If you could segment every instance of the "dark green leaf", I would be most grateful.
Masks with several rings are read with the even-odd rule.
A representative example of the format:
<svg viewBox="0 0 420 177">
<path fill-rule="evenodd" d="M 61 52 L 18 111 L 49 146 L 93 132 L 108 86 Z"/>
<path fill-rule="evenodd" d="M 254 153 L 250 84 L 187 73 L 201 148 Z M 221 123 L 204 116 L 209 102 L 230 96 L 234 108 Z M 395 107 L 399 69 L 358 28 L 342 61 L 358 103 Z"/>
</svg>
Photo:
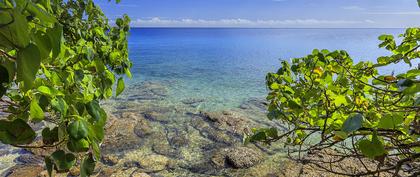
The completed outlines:
<svg viewBox="0 0 420 177">
<path fill-rule="evenodd" d="M 24 91 L 26 91 L 30 89 L 31 88 L 36 75 L 40 67 L 40 54 L 38 48 L 33 44 L 29 44 L 26 48 L 19 50 L 17 54 L 17 80 L 19 81 L 23 81 L 24 85 Z"/>
<path fill-rule="evenodd" d="M 5 10 L 13 17 L 13 21 L 9 24 L 4 27 L 0 28 L 0 35 L 1 35 L 8 40 L 7 41 L 12 43 L 19 48 L 24 48 L 28 45 L 30 41 L 30 37 L 28 29 L 28 23 L 26 17 L 23 15 L 21 13 L 18 9 L 13 9 L 15 10 Z"/>
<path fill-rule="evenodd" d="M 342 131 L 347 132 L 345 133 L 350 133 L 359 129 L 362 127 L 363 117 L 363 115 L 359 113 L 354 114 L 350 115 L 344 123 L 342 127 Z"/>
<path fill-rule="evenodd" d="M 373 159 L 373 158 L 384 155 L 386 152 L 384 147 L 382 143 L 379 139 L 375 132 L 375 134 L 372 136 L 372 140 L 366 140 L 368 139 L 360 140 L 358 143 L 358 147 L 364 156 L 365 154 L 365 156 Z"/>
<path fill-rule="evenodd" d="M 56 127 L 51 130 L 51 129 L 47 127 L 42 130 L 42 137 L 43 143 L 47 145 L 51 145 L 54 144 L 54 143 L 59 141 L 58 132 L 58 127 Z"/>
<path fill-rule="evenodd" d="M 51 155 L 51 156 L 54 161 L 54 163 L 56 166 L 58 171 L 63 171 L 68 170 L 74 165 L 76 161 L 76 157 L 71 153 L 67 153 L 67 155 L 63 150 L 59 150 L 55 152 Z"/>
<path fill-rule="evenodd" d="M 86 177 L 92 175 L 94 173 L 95 165 L 95 161 L 93 157 L 92 153 L 89 153 L 83 160 L 81 164 L 80 171 L 80 173 L 81 177 Z"/>
<path fill-rule="evenodd" d="M 34 131 L 24 120 L 20 119 L 15 119 L 15 120 L 11 122 L 6 120 L 0 120 L 0 140 L 5 144 L 16 144 L 18 145 L 23 144 L 28 144 L 32 142 L 34 140 L 36 135 Z"/>
<path fill-rule="evenodd" d="M 68 132 L 71 137 L 76 140 L 79 140 L 83 138 L 87 137 L 88 133 L 88 131 L 87 126 L 85 122 L 81 120 L 76 120 L 69 124 L 69 125 L 67 129 Z"/>
<path fill-rule="evenodd" d="M 70 139 L 67 144 L 67 147 L 70 151 L 75 152 L 85 152 L 89 150 L 89 143 L 86 139 L 82 139 L 78 140 Z"/>
</svg>

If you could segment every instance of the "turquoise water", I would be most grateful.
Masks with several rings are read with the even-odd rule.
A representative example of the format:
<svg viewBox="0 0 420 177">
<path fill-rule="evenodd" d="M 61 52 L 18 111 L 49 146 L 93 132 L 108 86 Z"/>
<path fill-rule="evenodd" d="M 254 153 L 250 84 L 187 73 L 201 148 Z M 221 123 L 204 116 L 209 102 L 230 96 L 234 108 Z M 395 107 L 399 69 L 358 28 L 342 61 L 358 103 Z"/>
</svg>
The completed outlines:
<svg viewBox="0 0 420 177">
<path fill-rule="evenodd" d="M 129 85 L 138 85 L 145 81 L 156 81 L 164 84 L 169 89 L 169 94 L 165 99 L 166 104 L 177 104 L 186 99 L 204 99 L 196 109 L 203 110 L 220 110 L 238 106 L 247 99 L 256 97 L 260 98 L 265 96 L 266 90 L 264 83 L 265 74 L 276 70 L 279 66 L 279 60 L 287 60 L 291 58 L 304 56 L 309 53 L 315 48 L 332 50 L 341 49 L 347 50 L 356 61 L 363 60 L 376 60 L 376 57 L 388 53 L 384 50 L 377 47 L 379 43 L 377 37 L 382 33 L 395 34 L 403 33 L 403 29 L 168 29 L 149 28 L 145 29 L 132 29 L 129 44 L 130 57 L 134 65 L 132 71 L 134 79 L 128 81 Z M 136 93 L 136 89 L 130 89 L 126 92 L 126 96 Z"/>
</svg>

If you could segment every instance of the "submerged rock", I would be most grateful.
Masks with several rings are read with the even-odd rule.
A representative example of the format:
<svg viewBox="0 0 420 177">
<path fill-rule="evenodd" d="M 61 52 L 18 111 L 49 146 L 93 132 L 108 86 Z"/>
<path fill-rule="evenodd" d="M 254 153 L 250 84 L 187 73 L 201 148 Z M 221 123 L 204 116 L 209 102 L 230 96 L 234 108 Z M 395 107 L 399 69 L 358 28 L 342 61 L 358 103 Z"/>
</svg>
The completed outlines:
<svg viewBox="0 0 420 177">
<path fill-rule="evenodd" d="M 253 109 L 264 112 L 267 111 L 268 103 L 265 99 L 261 98 L 251 98 L 243 103 L 238 107 L 245 110 L 249 110 Z"/>
<path fill-rule="evenodd" d="M 45 168 L 41 165 L 17 165 L 9 169 L 0 176 L 15 177 L 37 177 L 44 169 Z"/>
<path fill-rule="evenodd" d="M 158 172 L 166 169 L 167 164 L 168 166 L 169 159 L 166 157 L 162 155 L 149 155 L 142 158 L 138 160 L 141 169 L 145 172 L 149 173 L 150 172 Z"/>
<path fill-rule="evenodd" d="M 264 155 L 260 152 L 255 149 L 250 148 L 246 147 L 237 147 L 232 149 L 231 149 L 227 152 L 226 157 L 228 164 L 232 165 L 235 168 L 248 168 L 258 164 L 264 159 Z"/>
<path fill-rule="evenodd" d="M 152 111 L 148 112 L 143 113 L 144 117 L 149 120 L 152 121 L 161 123 L 165 124 L 169 123 L 169 121 L 168 116 L 166 116 L 163 114 L 158 112 Z"/>
<path fill-rule="evenodd" d="M 243 147 L 239 146 L 241 147 L 233 147 L 220 149 L 214 152 L 211 161 L 214 165 L 222 168 L 223 167 L 230 167 L 243 169 L 245 168 L 249 168 L 256 165 L 260 163 L 264 160 L 264 154 L 261 152 L 259 150 L 247 147 Z"/>
<path fill-rule="evenodd" d="M 198 105 L 202 103 L 205 102 L 205 99 L 197 98 L 189 98 L 181 100 L 182 103 L 188 105 L 193 106 L 191 107 L 195 107 L 200 106 Z"/>
<path fill-rule="evenodd" d="M 155 141 L 152 147 L 152 151 L 156 153 L 157 154 L 167 156 L 173 158 L 180 158 L 180 156 L 181 156 L 179 151 L 173 148 L 165 141 L 164 142 L 160 141 Z"/>
<path fill-rule="evenodd" d="M 134 88 L 131 89 L 136 90 L 136 94 L 135 95 L 131 95 L 128 97 L 128 101 L 138 101 L 157 100 L 163 100 L 168 94 L 168 89 L 163 85 L 159 83 L 155 82 L 144 82 L 139 85 L 135 85 Z"/>
<path fill-rule="evenodd" d="M 250 132 L 250 128 L 248 128 L 253 126 L 253 123 L 248 119 L 234 112 L 229 112 L 225 111 L 221 113 L 217 112 L 213 112 L 201 113 L 202 116 L 211 122 L 215 124 L 214 125 L 220 129 L 226 130 L 230 131 L 239 135 Z"/>
<path fill-rule="evenodd" d="M 148 120 L 139 120 L 134 128 L 134 132 L 138 137 L 143 138 L 151 134 L 152 134 L 152 129 L 150 125 L 148 124 L 150 123 L 146 121 Z"/>
</svg>

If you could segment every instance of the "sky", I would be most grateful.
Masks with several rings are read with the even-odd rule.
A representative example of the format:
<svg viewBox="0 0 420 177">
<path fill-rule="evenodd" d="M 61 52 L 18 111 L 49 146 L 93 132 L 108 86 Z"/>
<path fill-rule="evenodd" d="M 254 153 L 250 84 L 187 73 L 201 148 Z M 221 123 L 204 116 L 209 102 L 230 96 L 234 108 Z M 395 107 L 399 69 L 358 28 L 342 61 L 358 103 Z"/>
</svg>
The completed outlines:
<svg viewBox="0 0 420 177">
<path fill-rule="evenodd" d="M 420 9 L 417 4 L 417 0 L 124 0 L 119 4 L 105 0 L 95 0 L 96 4 L 100 6 L 107 16 L 112 20 L 125 14 L 128 14 L 132 20 L 132 27 L 232 27 L 255 28 L 401 28 L 413 26 L 420 26 Z"/>
</svg>

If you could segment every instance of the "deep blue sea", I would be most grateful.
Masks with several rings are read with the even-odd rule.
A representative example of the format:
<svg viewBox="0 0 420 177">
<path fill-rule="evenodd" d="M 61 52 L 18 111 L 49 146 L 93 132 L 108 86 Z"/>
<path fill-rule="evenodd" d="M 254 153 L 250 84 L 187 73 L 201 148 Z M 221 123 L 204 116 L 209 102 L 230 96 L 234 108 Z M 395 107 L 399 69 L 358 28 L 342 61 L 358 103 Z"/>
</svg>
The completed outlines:
<svg viewBox="0 0 420 177">
<path fill-rule="evenodd" d="M 166 104 L 178 104 L 181 100 L 190 99 L 205 99 L 196 109 L 213 110 L 218 110 L 237 106 L 246 99 L 258 97 L 264 97 L 267 92 L 265 85 L 265 76 L 267 72 L 274 72 L 278 69 L 280 60 L 287 60 L 291 58 L 304 56 L 312 52 L 314 48 L 334 50 L 341 49 L 347 50 L 356 61 L 365 60 L 375 60 L 379 55 L 390 54 L 383 49 L 379 49 L 377 37 L 382 34 L 397 34 L 404 33 L 403 29 L 199 29 L 171 28 L 136 28 L 131 30 L 129 41 L 129 49 L 130 57 L 134 64 L 132 70 L 134 78 L 127 83 L 134 85 L 146 81 L 164 82 L 170 93 L 166 100 Z M 137 90 L 132 90 L 128 93 L 134 94 Z"/>
</svg>

